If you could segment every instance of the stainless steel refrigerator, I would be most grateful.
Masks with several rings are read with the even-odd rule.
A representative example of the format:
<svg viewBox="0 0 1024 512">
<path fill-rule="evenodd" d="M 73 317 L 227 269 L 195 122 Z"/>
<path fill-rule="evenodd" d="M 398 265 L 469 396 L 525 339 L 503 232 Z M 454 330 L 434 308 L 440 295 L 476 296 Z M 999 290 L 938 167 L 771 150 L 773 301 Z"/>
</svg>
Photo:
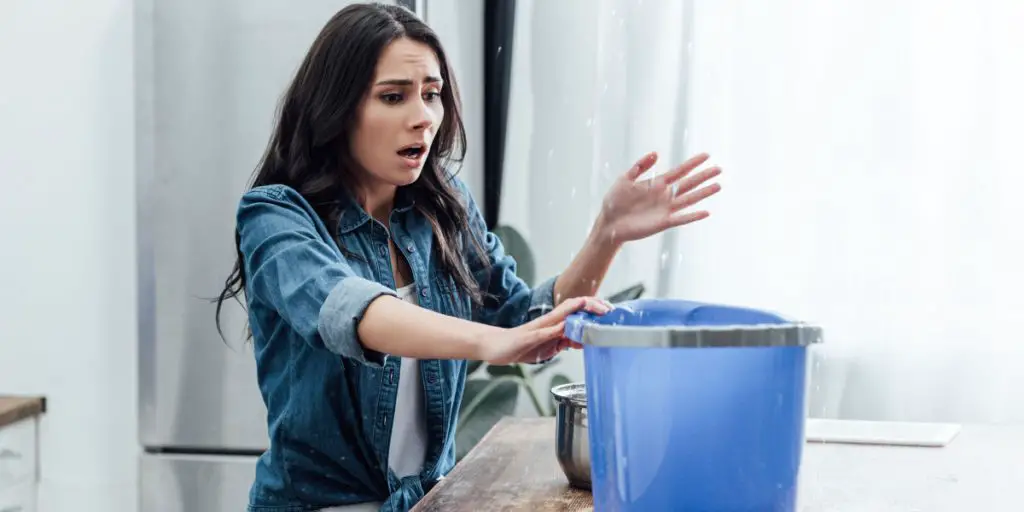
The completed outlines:
<svg viewBox="0 0 1024 512">
<path fill-rule="evenodd" d="M 332 14 L 349 2 L 334 0 L 283 1 L 279 0 L 141 0 L 136 4 L 137 141 L 139 364 L 140 511 L 153 512 L 207 512 L 245 509 L 258 455 L 267 448 L 266 411 L 259 394 L 251 346 L 244 342 L 244 311 L 231 303 L 224 310 L 226 344 L 217 334 L 210 297 L 216 297 L 234 260 L 234 210 L 269 135 L 277 100 L 317 32 Z"/>
</svg>

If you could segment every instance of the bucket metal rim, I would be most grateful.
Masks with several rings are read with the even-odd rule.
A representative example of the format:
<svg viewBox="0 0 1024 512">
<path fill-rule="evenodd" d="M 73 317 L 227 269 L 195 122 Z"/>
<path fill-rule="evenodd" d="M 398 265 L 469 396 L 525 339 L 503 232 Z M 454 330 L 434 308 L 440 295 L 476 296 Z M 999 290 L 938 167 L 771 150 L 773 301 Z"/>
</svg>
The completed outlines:
<svg viewBox="0 0 1024 512">
<path fill-rule="evenodd" d="M 803 347 L 822 343 L 822 328 L 816 325 L 803 323 L 708 326 L 649 326 L 603 325 L 589 322 L 583 329 L 582 341 L 584 345 L 604 347 L 688 348 L 757 347 Z"/>
</svg>

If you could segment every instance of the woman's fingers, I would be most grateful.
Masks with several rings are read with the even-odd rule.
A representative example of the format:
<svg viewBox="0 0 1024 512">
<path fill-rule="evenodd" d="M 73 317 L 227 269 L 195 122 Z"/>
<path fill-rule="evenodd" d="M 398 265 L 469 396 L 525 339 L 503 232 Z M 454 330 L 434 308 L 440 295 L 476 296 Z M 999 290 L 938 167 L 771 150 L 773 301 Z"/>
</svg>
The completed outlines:
<svg viewBox="0 0 1024 512">
<path fill-rule="evenodd" d="M 692 157 L 667 173 L 661 176 L 664 183 L 671 184 L 679 180 L 704 163 L 709 159 L 710 155 L 706 153 L 701 153 Z"/>
<path fill-rule="evenodd" d="M 631 181 L 636 179 L 652 167 L 656 163 L 658 156 L 656 152 L 651 152 L 642 157 L 627 171 L 626 176 Z"/>
<path fill-rule="evenodd" d="M 532 358 L 540 361 L 554 356 L 546 354 L 559 352 L 557 348 L 563 335 L 564 327 L 564 323 L 560 323 L 556 325 L 540 328 L 530 331 L 522 338 L 519 345 L 515 351 L 516 355 L 514 359 L 518 361 L 531 362 L 534 361 L 523 361 L 527 358 Z"/>
<path fill-rule="evenodd" d="M 688 176 L 683 179 L 667 180 L 666 183 L 673 186 L 677 194 L 687 192 L 706 182 L 707 181 L 720 175 L 722 171 L 720 167 L 711 167 L 692 175 Z"/>
<path fill-rule="evenodd" d="M 564 301 L 551 311 L 535 320 L 529 324 L 531 328 L 546 327 L 558 322 L 563 322 L 568 316 L 581 310 L 600 315 L 610 311 L 614 308 L 607 301 L 594 297 L 575 297 Z"/>
<path fill-rule="evenodd" d="M 542 347 L 540 351 L 536 355 L 535 362 L 539 362 L 548 360 L 554 357 L 561 352 L 561 348 L 553 344 L 548 346 Z"/>
<path fill-rule="evenodd" d="M 559 337 L 558 340 L 542 342 L 538 345 L 525 344 L 522 350 L 517 351 L 518 356 L 514 358 L 519 362 L 534 363 L 551 359 L 560 353 L 568 349 L 582 349 L 583 345 L 566 338 Z"/>
<path fill-rule="evenodd" d="M 561 339 L 564 333 L 564 322 L 559 322 L 557 324 L 536 329 L 530 332 L 526 339 L 527 348 L 533 348 L 543 343 Z"/>
<path fill-rule="evenodd" d="M 532 328 L 546 327 L 565 320 L 566 317 L 584 307 L 586 304 L 585 298 L 580 297 L 565 300 L 551 311 L 533 321 L 528 325 Z"/>
<path fill-rule="evenodd" d="M 713 183 L 699 189 L 677 196 L 673 198 L 671 208 L 673 212 L 692 206 L 717 193 L 721 190 L 721 185 L 717 183 Z"/>
<path fill-rule="evenodd" d="M 582 345 L 564 337 L 565 322 L 566 316 L 581 310 L 600 315 L 610 312 L 615 307 L 603 299 L 592 297 L 577 297 L 563 301 L 553 310 L 539 318 L 519 328 L 524 333 L 513 350 L 517 354 L 516 361 L 525 358 L 535 358 L 539 360 L 545 360 L 568 348 L 582 348 Z"/>
<path fill-rule="evenodd" d="M 585 302 L 582 309 L 593 314 L 602 315 L 606 314 L 614 308 L 610 303 L 602 299 L 594 297 L 585 297 Z"/>
<path fill-rule="evenodd" d="M 677 227 L 692 223 L 706 218 L 710 216 L 710 212 L 702 210 L 703 211 L 690 212 L 683 214 L 676 213 L 668 217 L 666 229 Z"/>
</svg>

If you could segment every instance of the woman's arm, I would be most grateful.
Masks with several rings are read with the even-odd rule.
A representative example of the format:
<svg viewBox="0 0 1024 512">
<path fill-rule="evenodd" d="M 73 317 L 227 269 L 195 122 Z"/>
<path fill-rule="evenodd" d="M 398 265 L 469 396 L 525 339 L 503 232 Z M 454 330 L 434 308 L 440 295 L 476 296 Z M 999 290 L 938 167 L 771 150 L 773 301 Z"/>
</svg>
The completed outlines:
<svg viewBox="0 0 1024 512">
<path fill-rule="evenodd" d="M 379 298 L 370 303 L 358 325 L 357 334 L 363 346 L 380 353 L 423 359 L 461 359 L 484 360 L 482 341 L 499 336 L 502 329 L 449 316 L 442 315 L 394 297 L 388 296 Z"/>
<path fill-rule="evenodd" d="M 513 362 L 534 362 L 549 358 L 571 344 L 563 338 L 565 317 L 583 308 L 598 315 L 606 313 L 609 309 L 601 302 L 589 297 L 582 297 L 563 302 L 559 307 L 533 321 L 513 329 L 500 328 L 438 314 L 393 297 L 379 297 L 370 304 L 358 326 L 358 334 L 363 346 L 384 354 L 393 354 L 424 359 L 466 359 L 483 361 L 493 364 L 505 364 Z"/>
<path fill-rule="evenodd" d="M 388 354 L 429 359 L 470 359 L 488 361 L 508 361 L 546 345 L 557 345 L 562 339 L 562 320 L 577 309 L 596 307 L 583 300 L 568 304 L 544 317 L 543 321 L 513 329 L 505 329 L 445 316 L 402 301 L 393 290 L 357 275 L 337 248 L 328 242 L 328 232 L 306 201 L 289 187 L 275 186 L 252 190 L 243 197 L 237 214 L 239 241 L 250 300 L 273 310 L 305 341 L 314 347 L 323 348 L 355 361 L 371 365 L 381 365 Z"/>
<path fill-rule="evenodd" d="M 558 306 L 562 301 L 575 297 L 595 295 L 600 287 L 614 258 L 622 247 L 621 243 L 614 240 L 614 235 L 606 228 L 602 218 L 599 218 L 586 240 L 583 246 L 566 269 L 557 279 L 554 286 L 554 304 Z"/>
<path fill-rule="evenodd" d="M 599 314 L 610 310 L 610 305 L 592 297 L 603 279 L 619 247 L 610 243 L 612 239 L 599 223 L 598 228 L 592 231 L 588 241 L 565 273 L 531 288 L 516 274 L 516 262 L 505 250 L 500 239 L 486 228 L 484 219 L 468 187 L 458 178 L 452 177 L 453 183 L 463 197 L 469 218 L 470 233 L 476 237 L 484 251 L 483 257 L 488 259 L 487 263 L 479 261 L 477 255 L 470 251 L 468 261 L 478 284 L 486 296 L 477 318 L 480 322 L 501 327 L 514 327 L 526 324 L 553 310 L 570 299 L 589 298 L 587 309 Z"/>
<path fill-rule="evenodd" d="M 481 289 L 489 295 L 479 316 L 481 323 L 510 327 L 526 323 L 571 298 L 592 296 L 599 288 L 613 260 L 625 242 L 641 239 L 668 229 L 701 220 L 709 215 L 707 211 L 683 212 L 689 207 L 720 191 L 718 183 L 700 186 L 721 173 L 720 168 L 714 167 L 689 175 L 692 171 L 709 159 L 707 154 L 699 154 L 666 173 L 648 181 L 638 179 L 658 161 L 655 152 L 642 158 L 616 181 L 604 198 L 602 211 L 581 250 L 562 274 L 531 289 L 516 274 L 515 260 L 505 253 L 501 241 L 487 229 L 483 218 L 468 188 L 458 177 L 452 180 L 465 199 L 470 221 L 470 232 L 481 242 L 490 265 L 483 265 L 470 254 L 470 263 Z"/>
<path fill-rule="evenodd" d="M 720 174 L 720 169 L 713 167 L 691 175 L 692 171 L 708 160 L 708 154 L 699 154 L 664 174 L 649 180 L 638 179 L 658 161 L 656 153 L 649 153 L 636 162 L 630 170 L 616 180 L 604 199 L 601 212 L 583 247 L 556 282 L 554 289 L 554 305 L 570 298 L 596 294 L 615 256 L 625 242 L 639 239 L 708 217 L 708 211 L 684 212 L 689 206 L 694 205 L 719 191 L 721 187 L 716 183 L 696 188 Z"/>
</svg>

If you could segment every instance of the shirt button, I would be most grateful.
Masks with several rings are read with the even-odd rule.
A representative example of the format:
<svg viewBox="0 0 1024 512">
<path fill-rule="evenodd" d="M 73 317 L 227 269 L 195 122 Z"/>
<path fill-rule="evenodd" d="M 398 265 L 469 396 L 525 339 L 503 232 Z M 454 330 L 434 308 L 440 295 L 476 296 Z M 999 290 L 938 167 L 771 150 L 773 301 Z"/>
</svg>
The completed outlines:
<svg viewBox="0 0 1024 512">
<path fill-rule="evenodd" d="M 428 291 L 426 288 L 422 288 L 420 292 L 421 296 L 426 297 L 428 296 Z"/>
<path fill-rule="evenodd" d="M 411 244 L 410 244 L 408 245 L 407 246 L 407 251 L 411 253 L 415 252 L 415 246 Z"/>
</svg>

